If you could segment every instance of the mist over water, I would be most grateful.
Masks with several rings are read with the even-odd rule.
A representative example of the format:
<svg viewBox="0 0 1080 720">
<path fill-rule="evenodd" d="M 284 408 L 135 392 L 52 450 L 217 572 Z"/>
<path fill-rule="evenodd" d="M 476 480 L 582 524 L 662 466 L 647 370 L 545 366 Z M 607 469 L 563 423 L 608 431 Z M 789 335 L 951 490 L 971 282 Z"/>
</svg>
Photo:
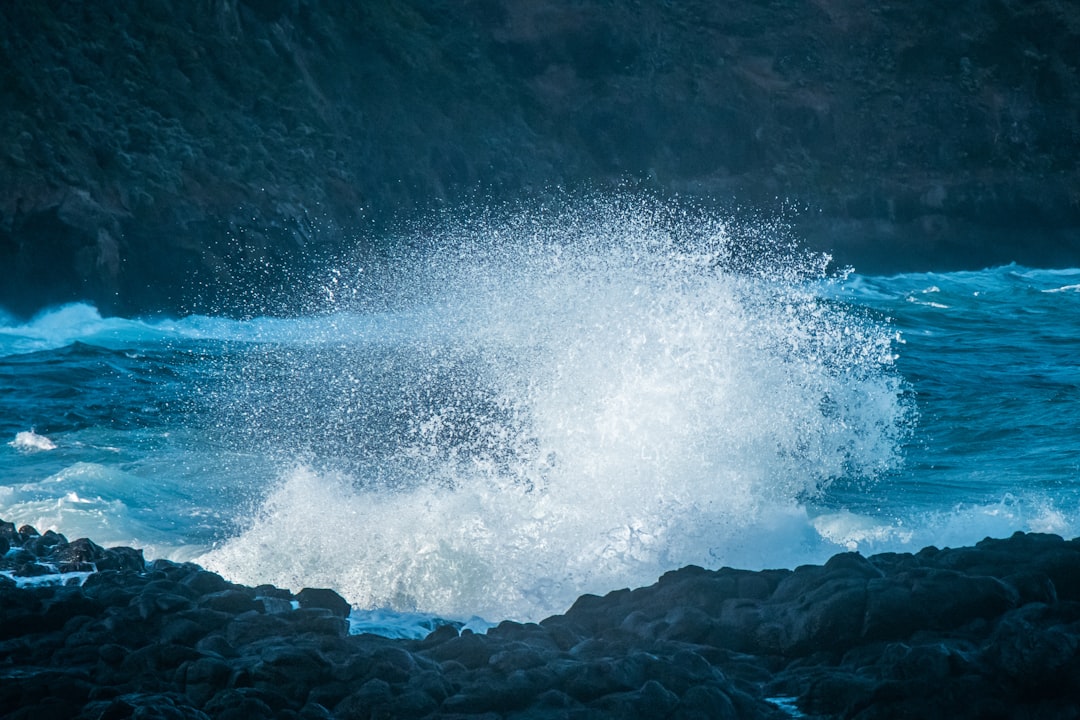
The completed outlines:
<svg viewBox="0 0 1080 720">
<path fill-rule="evenodd" d="M 238 582 L 335 587 L 358 606 L 418 610 L 454 617 L 537 619 L 564 610 L 579 594 L 652 583 L 662 572 L 688 564 L 775 565 L 822 559 L 837 546 L 815 530 L 807 511 L 835 481 L 857 488 L 896 468 L 915 414 L 895 364 L 896 332 L 883 317 L 828 298 L 827 258 L 798 252 L 769 226 L 731 228 L 715 216 L 621 198 L 569 209 L 488 215 L 415 234 L 390 263 L 338 267 L 324 279 L 324 313 L 273 328 L 231 363 L 227 385 L 215 390 L 217 422 L 226 441 L 269 454 L 281 472 L 240 533 L 199 560 Z"/>
</svg>

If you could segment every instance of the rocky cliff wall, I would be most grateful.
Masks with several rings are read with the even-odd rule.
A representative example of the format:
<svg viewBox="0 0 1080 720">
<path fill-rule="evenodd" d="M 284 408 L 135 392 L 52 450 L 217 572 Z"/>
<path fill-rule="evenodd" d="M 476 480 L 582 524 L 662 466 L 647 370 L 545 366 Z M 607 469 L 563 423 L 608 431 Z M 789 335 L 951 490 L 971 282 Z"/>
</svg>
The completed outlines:
<svg viewBox="0 0 1080 720">
<path fill-rule="evenodd" d="M 1080 265 L 1080 5 L 1044 0 L 869 2 L 865 0 L 793 0 L 668 3 L 524 0 L 404 0 L 369 4 L 333 0 L 117 0 L 111 3 L 29 0 L 0 6 L 0 306 L 23 313 L 64 300 L 88 299 L 113 312 L 239 310 L 241 287 L 258 294 L 258 311 L 286 310 L 307 274 L 338 253 L 388 243 L 396 222 L 437 210 L 505 200 L 525 203 L 630 182 L 649 190 L 770 213 L 781 206 L 801 208 L 791 219 L 796 235 L 864 271 L 970 267 L 1013 261 L 1037 265 Z"/>
</svg>

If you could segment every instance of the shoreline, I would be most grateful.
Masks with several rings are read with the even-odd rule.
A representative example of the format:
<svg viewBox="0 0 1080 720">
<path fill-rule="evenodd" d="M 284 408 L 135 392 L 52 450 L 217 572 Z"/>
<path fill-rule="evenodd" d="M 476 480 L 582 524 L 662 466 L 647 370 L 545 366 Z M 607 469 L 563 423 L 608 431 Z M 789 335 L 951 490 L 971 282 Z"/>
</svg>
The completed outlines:
<svg viewBox="0 0 1080 720">
<path fill-rule="evenodd" d="M 292 718 L 427 717 L 590 718 L 1073 717 L 1080 697 L 1080 541 L 1024 532 L 953 549 L 926 548 L 916 553 L 838 554 L 825 563 L 786 570 L 707 570 L 691 566 L 667 573 L 649 587 L 583 596 L 564 614 L 527 624 L 505 621 L 481 635 L 448 623 L 418 641 L 349 633 L 349 602 L 329 589 L 288 590 L 234 584 L 192 563 L 145 561 L 139 549 L 110 548 L 0 521 L 0 571 L 40 576 L 47 563 L 77 574 L 82 583 L 18 585 L 6 575 L 0 577 L 0 709 L 10 718 Z"/>
</svg>

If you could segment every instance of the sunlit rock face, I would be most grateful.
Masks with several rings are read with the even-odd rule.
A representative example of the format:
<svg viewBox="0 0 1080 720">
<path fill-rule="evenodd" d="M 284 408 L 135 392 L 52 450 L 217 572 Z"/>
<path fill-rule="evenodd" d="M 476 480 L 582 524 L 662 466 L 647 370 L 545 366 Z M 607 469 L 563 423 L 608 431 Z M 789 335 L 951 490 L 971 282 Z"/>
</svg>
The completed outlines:
<svg viewBox="0 0 1080 720">
<path fill-rule="evenodd" d="M 0 269 L 0 305 L 24 314 L 54 302 L 83 298 L 120 312 L 237 309 L 236 287 L 254 291 L 267 311 L 287 310 L 305 276 L 346 250 L 387 245 L 402 222 L 443 209 L 502 201 L 536 204 L 561 193 L 602 190 L 620 183 L 748 212 L 784 215 L 797 236 L 864 271 L 968 267 L 1013 261 L 1042 266 L 1080 263 L 1080 212 L 1075 191 L 1080 157 L 1080 10 L 1055 2 L 865 4 L 846 0 L 651 4 L 565 3 L 506 0 L 356 4 L 315 0 L 117 3 L 69 6 L 39 0 L 0 7 Z"/>
</svg>

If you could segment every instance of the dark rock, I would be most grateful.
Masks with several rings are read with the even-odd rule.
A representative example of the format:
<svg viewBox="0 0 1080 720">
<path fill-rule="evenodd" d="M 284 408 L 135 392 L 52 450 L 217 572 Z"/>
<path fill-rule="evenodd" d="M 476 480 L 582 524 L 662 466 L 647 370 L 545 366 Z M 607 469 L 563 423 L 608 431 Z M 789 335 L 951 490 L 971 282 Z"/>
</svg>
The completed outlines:
<svg viewBox="0 0 1080 720">
<path fill-rule="evenodd" d="M 504 714 L 526 708 L 539 691 L 524 674 L 514 673 L 506 676 L 494 676 L 479 682 L 468 684 L 442 702 L 441 708 L 444 713 L 478 714 L 488 712 Z"/>
<path fill-rule="evenodd" d="M 828 717 L 853 717 L 862 709 L 869 705 L 878 684 L 870 678 L 842 670 L 823 671 L 812 674 L 801 681 L 803 688 L 798 698 L 798 705 L 804 712 L 822 715 Z"/>
<path fill-rule="evenodd" d="M 483 637 L 466 631 L 456 638 L 452 638 L 428 650 L 425 655 L 440 662 L 454 661 L 469 669 L 476 669 L 488 666 L 492 653 L 492 648 L 484 641 Z"/>
<path fill-rule="evenodd" d="M 459 636 L 459 632 L 457 628 L 452 625 L 441 625 L 430 633 L 419 643 L 418 647 L 422 649 L 428 649 L 434 647 Z"/>
<path fill-rule="evenodd" d="M 714 686 L 702 684 L 691 688 L 681 696 L 676 717 L 688 720 L 692 718 L 723 720 L 738 718 L 734 705 L 729 697 L 720 689 Z"/>
<path fill-rule="evenodd" d="M 323 589 L 303 588 L 295 597 L 301 608 L 323 608 L 329 610 L 338 617 L 347 618 L 352 610 L 348 602 L 333 590 Z"/>
<path fill-rule="evenodd" d="M 1036 571 L 1022 571 L 1004 577 L 1003 580 L 1017 591 L 1018 597 L 1018 604 L 1022 605 L 1033 602 L 1052 604 L 1058 600 L 1056 588 L 1052 580 L 1044 573 Z"/>
<path fill-rule="evenodd" d="M 417 662 L 413 655 L 401 648 L 393 646 L 385 646 L 377 649 L 370 655 L 372 663 L 369 674 L 379 677 L 391 683 L 407 681 L 411 675 L 417 671 L 418 667 Z"/>
<path fill-rule="evenodd" d="M 286 613 L 293 610 L 292 601 L 276 597 L 257 596 L 255 599 L 258 606 L 256 609 L 266 613 Z"/>
<path fill-rule="evenodd" d="M 1080 669 L 1080 635 L 1075 624 L 1067 625 L 1061 623 L 1049 606 L 1039 603 L 1034 603 L 1004 617 L 990 639 L 984 654 L 1002 678 L 1022 691 L 1043 697 L 1060 693 L 1062 688 L 1069 685 Z"/>
<path fill-rule="evenodd" d="M 177 680 L 182 685 L 184 693 L 197 706 L 203 706 L 220 689 L 224 687 L 232 673 L 232 667 L 221 659 L 210 657 L 200 657 L 183 663 L 177 670 Z"/>
<path fill-rule="evenodd" d="M 996 616 L 1015 606 L 1020 599 L 1015 589 L 992 577 L 974 577 L 947 570 L 931 570 L 920 572 L 903 573 L 887 581 L 872 580 L 866 585 L 871 594 L 867 601 L 862 632 L 867 639 L 903 638 L 921 628 L 938 630 L 959 626 L 977 619 Z"/>
<path fill-rule="evenodd" d="M 299 716 L 300 720 L 328 720 L 332 717 L 329 710 L 324 706 L 316 702 L 310 701 L 303 706 L 299 712 Z"/>
<path fill-rule="evenodd" d="M 376 677 L 364 683 L 358 690 L 342 700 L 334 707 L 333 712 L 334 716 L 344 718 L 353 718 L 370 717 L 374 709 L 389 705 L 393 699 L 393 693 L 389 683 Z"/>
<path fill-rule="evenodd" d="M 66 546 L 68 543 L 67 538 L 61 534 L 51 530 L 47 530 L 39 539 L 40 546 L 45 547 Z"/>
<path fill-rule="evenodd" d="M 28 562 L 33 562 L 37 560 L 35 555 L 22 547 L 21 543 L 10 548 L 4 559 L 5 565 L 12 566 Z"/>
<path fill-rule="evenodd" d="M 57 571 L 62 574 L 73 573 L 90 573 L 96 570 L 94 564 L 87 562 L 65 562 L 57 565 Z M 70 578 L 66 581 L 70 584 L 78 584 L 78 578 Z"/>
<path fill-rule="evenodd" d="M 408 718 L 420 718 L 427 717 L 439 709 L 439 703 L 426 693 L 408 689 L 393 699 L 391 713 L 393 717 Z"/>
<path fill-rule="evenodd" d="M 306 701 L 310 689 L 327 681 L 330 677 L 330 662 L 316 649 L 308 647 L 291 645 L 272 645 L 262 649 L 257 660 L 251 667 L 251 680 L 253 687 L 266 691 L 278 692 L 290 699 L 298 706 Z"/>
<path fill-rule="evenodd" d="M 103 9 L 16 3 L 0 5 L 0 58 L 6 71 L 0 110 L 0 267 L 12 269 L 0 289 L 0 303 L 26 315 L 51 304 L 83 298 L 124 314 L 217 308 L 266 313 L 303 305 L 294 285 L 358 241 L 375 253 L 388 246 L 401 219 L 466 205 L 478 197 L 539 204 L 559 199 L 553 188 L 614 187 L 625 181 L 655 192 L 770 211 L 785 201 L 811 209 L 791 221 L 810 244 L 870 272 L 1008 263 L 1078 265 L 1080 216 L 1074 200 L 1078 162 L 1077 9 L 1061 2 L 851 4 L 690 2 L 651 4 L 519 2 L 364 4 L 321 2 L 236 2 L 210 13 L 178 0 L 158 0 L 152 8 L 124 0 Z"/>
<path fill-rule="evenodd" d="M 554 669 L 560 676 L 561 688 L 574 699 L 587 704 L 607 695 L 624 692 L 634 689 L 634 681 L 640 679 L 632 674 L 625 672 L 626 668 L 619 660 L 611 659 L 597 662 L 568 662 L 556 665 Z"/>
<path fill-rule="evenodd" d="M 307 702 L 312 703 L 325 708 L 335 708 L 339 703 L 356 690 L 356 685 L 336 680 L 325 682 L 311 689 Z"/>
<path fill-rule="evenodd" d="M 149 619 L 159 615 L 168 614 L 188 609 L 193 606 L 191 600 L 183 596 L 167 592 L 151 592 L 143 593 L 132 601 L 141 619 Z"/>
<path fill-rule="evenodd" d="M 204 626 L 192 620 L 182 617 L 170 618 L 163 621 L 159 636 L 164 642 L 193 647 L 206 635 L 207 631 Z"/>
<path fill-rule="evenodd" d="M 252 592 L 239 589 L 224 589 L 202 595 L 198 600 L 198 606 L 230 614 L 238 614 L 250 611 L 257 611 L 262 612 L 264 608 L 262 603 L 256 601 Z"/>
<path fill-rule="evenodd" d="M 198 641 L 195 645 L 195 649 L 203 653 L 225 658 L 232 658 L 238 655 L 237 651 L 225 638 L 221 633 L 212 633 Z"/>
<path fill-rule="evenodd" d="M 437 703 L 441 703 L 456 692 L 454 685 L 448 681 L 439 669 L 428 669 L 415 673 L 410 679 L 410 686 L 414 689 L 425 693 Z"/>
<path fill-rule="evenodd" d="M 261 693 L 253 692 L 248 689 L 226 689 L 216 694 L 203 708 L 204 712 L 212 718 L 223 720 L 271 720 L 277 716 Z"/>
<path fill-rule="evenodd" d="M 94 562 L 98 570 L 122 570 L 141 571 L 146 567 L 142 551 L 125 547 L 114 547 L 106 550 L 101 558 Z"/>
<path fill-rule="evenodd" d="M 822 566 L 759 573 L 691 568 L 667 574 L 653 586 L 582 598 L 568 613 L 534 625 L 506 621 L 483 635 L 442 625 L 422 640 L 393 640 L 369 635 L 347 636 L 339 596 L 309 593 L 301 609 L 266 613 L 263 598 L 289 603 L 287 590 L 243 588 L 188 563 L 152 562 L 140 570 L 96 571 L 81 586 L 18 586 L 0 581 L 0 708 L 47 716 L 188 718 L 557 717 L 785 718 L 797 711 L 814 717 L 1071 717 L 1080 698 L 1073 680 L 1080 674 L 1080 602 L 1062 598 L 1059 585 L 1070 591 L 1069 572 L 1080 572 L 1080 544 L 1049 537 L 1020 535 L 975 546 L 876 556 L 838 555 Z M 78 542 L 51 546 L 95 554 L 94 546 Z M 42 537 L 27 531 L 18 542 Z"/>
<path fill-rule="evenodd" d="M 531 647 L 525 646 L 498 651 L 489 658 L 489 664 L 493 669 L 502 674 L 508 674 L 517 670 L 525 670 L 545 664 L 550 657 L 550 653 L 543 653 Z"/>
<path fill-rule="evenodd" d="M 20 565 L 13 571 L 13 575 L 17 577 L 38 577 L 55 573 L 56 571 L 51 567 L 35 562 L 28 562 Z"/>
<path fill-rule="evenodd" d="M 269 637 L 290 637 L 290 624 L 279 615 L 268 615 L 252 611 L 237 616 L 229 624 L 226 630 L 226 638 L 229 644 L 236 648 Z"/>
<path fill-rule="evenodd" d="M 191 648 L 171 643 L 154 643 L 130 652 L 125 655 L 120 664 L 120 671 L 128 675 L 136 677 L 140 676 L 151 677 L 164 672 L 177 669 L 185 662 L 195 660 L 201 657 L 199 653 Z"/>
<path fill-rule="evenodd" d="M 255 596 L 259 598 L 266 597 L 275 598 L 289 601 L 293 600 L 293 594 L 287 590 L 270 585 L 265 584 L 254 587 Z"/>
<path fill-rule="evenodd" d="M 83 593 L 106 606 L 125 606 L 138 591 L 137 581 L 131 583 L 133 579 L 130 574 L 125 574 L 115 571 L 99 571 L 89 576 L 82 586 Z"/>
<path fill-rule="evenodd" d="M 116 644 L 110 643 L 101 646 L 99 653 L 101 660 L 107 664 L 112 665 L 118 665 L 128 656 L 128 649 Z"/>
<path fill-rule="evenodd" d="M 184 699 L 172 694 L 131 693 L 116 698 L 103 708 L 98 717 L 102 720 L 120 720 L 128 718 L 135 718 L 151 720 L 210 720 L 208 715 L 187 703 Z"/>
<path fill-rule="evenodd" d="M 311 633 L 336 637 L 345 637 L 348 632 L 348 621 L 328 609 L 316 607 L 303 607 L 291 613 L 281 615 L 290 623 L 294 632 L 299 633 Z"/>
<path fill-rule="evenodd" d="M 21 545 L 22 542 L 18 532 L 14 524 L 10 522 L 0 520 L 0 539 L 3 539 L 7 543 L 9 547 L 13 545 Z"/>
<path fill-rule="evenodd" d="M 679 698 L 653 679 L 644 684 L 640 690 L 633 692 L 617 693 L 605 696 L 591 704 L 590 707 L 618 718 L 640 718 L 645 719 L 669 716 L 679 703 Z"/>
<path fill-rule="evenodd" d="M 233 619 L 235 614 L 202 607 L 196 607 L 177 614 L 177 618 L 195 623 L 201 630 L 205 634 L 222 629 Z"/>
<path fill-rule="evenodd" d="M 229 584 L 219 574 L 200 569 L 181 581 L 199 595 L 206 595 L 214 593 L 220 593 L 229 590 Z"/>
</svg>

